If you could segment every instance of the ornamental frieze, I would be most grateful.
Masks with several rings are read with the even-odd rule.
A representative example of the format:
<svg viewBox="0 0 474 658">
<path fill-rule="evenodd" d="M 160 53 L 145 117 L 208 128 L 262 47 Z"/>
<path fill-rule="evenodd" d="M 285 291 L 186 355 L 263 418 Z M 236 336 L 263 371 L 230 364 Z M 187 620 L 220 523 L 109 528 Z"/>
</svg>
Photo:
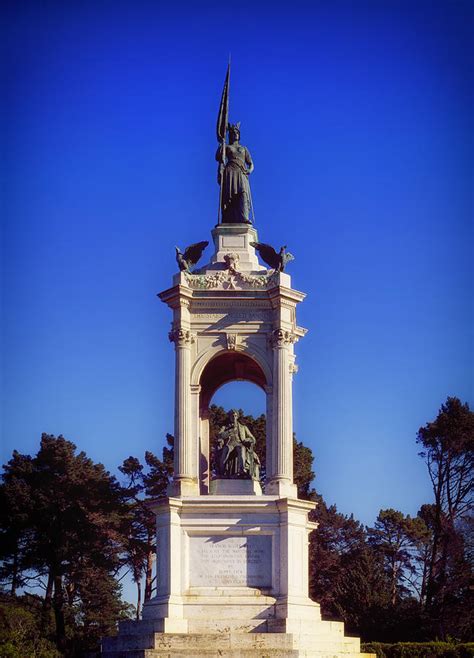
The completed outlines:
<svg viewBox="0 0 474 658">
<path fill-rule="evenodd" d="M 221 287 L 224 289 L 264 289 L 268 287 L 273 283 L 276 283 L 278 278 L 277 273 L 273 272 L 266 274 L 258 274 L 254 275 L 232 269 L 218 271 L 211 274 L 193 274 L 185 273 L 186 281 L 190 288 L 197 289 L 212 289 Z"/>
</svg>

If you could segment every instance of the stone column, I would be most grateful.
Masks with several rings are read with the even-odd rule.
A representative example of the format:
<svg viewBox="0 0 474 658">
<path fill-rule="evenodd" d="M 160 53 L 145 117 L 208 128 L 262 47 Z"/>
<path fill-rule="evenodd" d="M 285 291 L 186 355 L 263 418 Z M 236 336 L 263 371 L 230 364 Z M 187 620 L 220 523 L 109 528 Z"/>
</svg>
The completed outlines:
<svg viewBox="0 0 474 658">
<path fill-rule="evenodd" d="M 200 460 L 199 470 L 200 484 L 200 494 L 209 494 L 210 474 L 210 454 L 209 431 L 209 408 L 201 411 L 199 420 L 200 434 L 199 438 L 200 452 L 199 460 Z"/>
<path fill-rule="evenodd" d="M 273 439 L 272 441 L 273 429 L 272 413 L 273 399 L 273 387 L 268 385 L 264 388 L 266 396 L 266 467 L 267 479 L 269 480 L 271 475 L 274 471 L 272 465 L 273 462 L 272 457 Z"/>
<path fill-rule="evenodd" d="M 193 495 L 199 493 L 198 479 L 193 467 L 196 462 L 195 447 L 192 440 L 190 375 L 191 367 L 191 345 L 195 339 L 194 335 L 187 329 L 177 328 L 169 333 L 170 341 L 175 342 L 175 418 L 174 431 L 175 435 L 174 456 L 174 480 L 169 491 L 169 495 Z"/>
<path fill-rule="evenodd" d="M 297 489 L 293 482 L 293 447 L 292 424 L 292 379 L 290 371 L 290 364 L 292 360 L 290 353 L 291 346 L 296 340 L 296 336 L 291 332 L 281 328 L 273 331 L 271 338 L 273 349 L 273 386 L 272 429 L 271 472 L 265 491 L 269 494 L 284 497 L 296 497 Z"/>
</svg>

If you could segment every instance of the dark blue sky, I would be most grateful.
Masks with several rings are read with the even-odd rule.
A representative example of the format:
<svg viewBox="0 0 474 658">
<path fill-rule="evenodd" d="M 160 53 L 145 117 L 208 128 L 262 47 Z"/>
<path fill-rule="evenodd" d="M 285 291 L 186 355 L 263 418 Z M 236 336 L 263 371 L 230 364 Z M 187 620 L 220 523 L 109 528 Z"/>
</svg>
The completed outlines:
<svg viewBox="0 0 474 658">
<path fill-rule="evenodd" d="M 3 360 L 2 459 L 7 460 L 13 449 L 35 453 L 42 431 L 64 435 L 113 471 L 126 456 L 161 451 L 165 433 L 173 429 L 173 350 L 167 338 L 171 313 L 154 295 L 169 286 L 176 267 L 173 247 L 209 238 L 217 212 L 215 123 L 228 54 L 232 52 L 231 121 L 242 121 L 242 139 L 256 163 L 251 179 L 259 239 L 274 245 L 286 244 L 296 258 L 289 268 L 294 287 L 309 294 L 299 311 L 299 323 L 311 331 L 296 347 L 300 370 L 294 385 L 296 435 L 314 450 L 317 489 L 340 509 L 372 524 L 381 507 L 394 507 L 411 514 L 431 498 L 429 483 L 414 441 L 418 427 L 434 417 L 448 394 L 473 403 L 472 300 L 473 79 L 472 62 L 473 5 L 469 2 L 328 2 L 152 3 L 11 3 L 4 15 L 3 177 L 6 192 L 3 219 Z M 217 393 L 217 401 L 263 412 L 263 395 L 244 384 Z"/>
</svg>

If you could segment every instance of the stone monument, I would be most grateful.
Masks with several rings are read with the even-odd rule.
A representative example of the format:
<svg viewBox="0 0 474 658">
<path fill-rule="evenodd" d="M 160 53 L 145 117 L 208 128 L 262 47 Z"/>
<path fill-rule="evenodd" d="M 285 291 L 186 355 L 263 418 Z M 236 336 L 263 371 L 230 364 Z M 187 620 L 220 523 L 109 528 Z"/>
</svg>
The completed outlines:
<svg viewBox="0 0 474 658">
<path fill-rule="evenodd" d="M 142 620 L 121 622 L 118 637 L 103 639 L 102 655 L 108 658 L 155 658 L 167 656 L 289 657 L 297 656 L 361 658 L 359 639 L 345 636 L 342 622 L 322 621 L 319 606 L 308 597 L 308 536 L 317 526 L 307 520 L 316 503 L 298 499 L 293 477 L 292 379 L 296 371 L 294 345 L 307 331 L 296 323 L 296 308 L 306 295 L 292 288 L 290 276 L 282 270 L 289 259 L 283 248 L 275 256 L 273 270 L 260 265 L 255 248 L 268 261 L 268 246 L 258 242 L 257 232 L 251 222 L 252 208 L 248 175 L 253 167 L 248 151 L 236 141 L 236 126 L 231 126 L 231 145 L 225 144 L 228 108 L 228 70 L 217 128 L 221 143 L 218 149 L 221 221 L 212 231 L 214 251 L 209 263 L 192 272 L 185 253 L 201 256 L 204 242 L 177 254 L 179 271 L 174 275 L 172 285 L 158 296 L 172 311 L 172 326 L 169 336 L 175 348 L 175 434 L 174 476 L 166 499 L 152 502 L 157 521 L 157 592 L 144 606 Z M 253 435 L 234 411 L 218 435 L 214 461 L 211 465 L 209 433 L 209 404 L 217 388 L 232 380 L 247 380 L 262 388 L 266 396 L 266 480 L 263 494 L 259 478 L 260 462 Z"/>
</svg>

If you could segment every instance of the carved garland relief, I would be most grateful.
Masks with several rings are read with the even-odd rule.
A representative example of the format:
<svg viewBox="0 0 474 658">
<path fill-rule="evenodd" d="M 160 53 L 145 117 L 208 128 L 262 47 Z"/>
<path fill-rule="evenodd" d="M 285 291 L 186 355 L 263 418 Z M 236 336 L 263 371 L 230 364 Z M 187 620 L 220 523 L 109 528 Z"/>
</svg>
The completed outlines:
<svg viewBox="0 0 474 658">
<path fill-rule="evenodd" d="M 186 280 L 190 288 L 197 289 L 208 289 L 217 288 L 221 286 L 225 289 L 246 288 L 253 289 L 258 288 L 262 289 L 267 287 L 276 279 L 274 271 L 270 274 L 256 275 L 248 274 L 234 270 L 222 270 L 211 274 L 199 275 L 185 273 Z"/>
</svg>

